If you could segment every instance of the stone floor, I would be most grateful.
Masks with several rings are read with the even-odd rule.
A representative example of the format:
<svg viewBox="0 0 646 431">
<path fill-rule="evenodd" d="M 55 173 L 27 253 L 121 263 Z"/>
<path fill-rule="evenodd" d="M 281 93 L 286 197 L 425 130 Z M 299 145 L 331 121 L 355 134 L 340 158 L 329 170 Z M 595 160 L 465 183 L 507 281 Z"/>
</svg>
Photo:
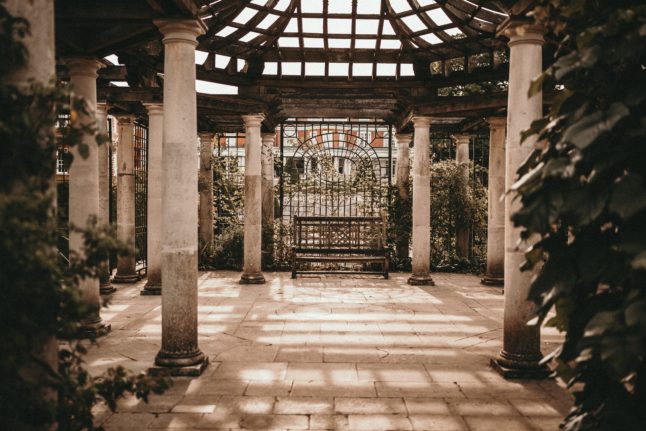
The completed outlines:
<svg viewBox="0 0 646 431">
<path fill-rule="evenodd" d="M 177 378 L 173 387 L 163 395 L 152 397 L 148 405 L 131 397 L 120 403 L 118 413 L 112 414 L 99 405 L 96 419 L 108 430 L 176 429 L 367 430 L 469 430 L 473 431 L 554 430 L 571 403 L 567 394 L 553 381 L 505 381 L 488 366 L 490 358 L 501 349 L 503 299 L 500 288 L 482 287 L 475 275 L 435 274 L 436 287 L 423 288 L 406 285 L 406 274 L 394 274 L 390 280 L 367 277 L 332 277 L 291 280 L 286 273 L 267 274 L 268 283 L 260 286 L 239 286 L 239 273 L 229 272 L 199 273 L 199 344 L 213 362 L 200 378 Z M 112 325 L 112 333 L 100 341 L 100 347 L 91 349 L 87 359 L 90 369 L 95 372 L 120 364 L 138 372 L 150 366 L 160 346 L 161 298 L 138 295 L 143 283 L 122 286 L 102 314 Z M 549 352 L 559 340 L 557 333 L 543 330 L 543 352 Z"/>
</svg>

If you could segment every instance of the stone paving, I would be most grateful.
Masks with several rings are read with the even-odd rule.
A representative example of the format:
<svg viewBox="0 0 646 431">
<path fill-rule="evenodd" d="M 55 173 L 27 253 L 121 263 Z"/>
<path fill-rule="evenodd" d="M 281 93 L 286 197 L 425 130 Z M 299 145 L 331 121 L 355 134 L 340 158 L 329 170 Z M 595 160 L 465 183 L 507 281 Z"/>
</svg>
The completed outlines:
<svg viewBox="0 0 646 431">
<path fill-rule="evenodd" d="M 501 349 L 503 299 L 500 288 L 482 287 L 475 275 L 433 274 L 437 287 L 414 287 L 406 284 L 407 274 L 392 274 L 390 281 L 372 277 L 334 277 L 290 279 L 288 273 L 266 273 L 268 283 L 260 286 L 238 285 L 239 273 L 229 272 L 199 273 L 199 344 L 212 362 L 200 378 L 176 378 L 174 386 L 163 395 L 151 397 L 149 405 L 130 397 L 120 402 L 117 414 L 112 414 L 103 406 L 96 407 L 97 420 L 107 431 L 152 429 L 269 430 L 467 430 L 474 431 L 555 430 L 571 403 L 568 394 L 553 381 L 505 381 L 489 367 L 489 359 Z M 138 295 L 144 282 L 120 287 L 102 316 L 112 324 L 112 333 L 100 341 L 100 347 L 91 349 L 86 361 L 93 373 L 120 364 L 134 371 L 147 370 L 160 347 L 161 298 Z M 543 329 L 543 352 L 550 352 L 559 340 L 557 333 Z"/>
</svg>

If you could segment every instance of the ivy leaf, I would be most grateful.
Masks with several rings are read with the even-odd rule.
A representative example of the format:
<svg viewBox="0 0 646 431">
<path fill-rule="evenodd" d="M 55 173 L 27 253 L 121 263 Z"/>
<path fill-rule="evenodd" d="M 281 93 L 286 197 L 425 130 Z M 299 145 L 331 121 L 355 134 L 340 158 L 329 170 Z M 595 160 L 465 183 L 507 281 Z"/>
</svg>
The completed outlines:
<svg viewBox="0 0 646 431">
<path fill-rule="evenodd" d="M 613 328 L 617 322 L 617 313 L 609 311 L 604 311 L 596 314 L 588 323 L 585 328 L 584 337 L 593 337 L 602 335 Z"/>
<path fill-rule="evenodd" d="M 613 186 L 612 195 L 609 205 L 609 209 L 617 214 L 624 219 L 628 219 L 646 207 L 646 191 L 644 188 L 644 181 L 643 177 L 637 174 L 628 174 L 622 178 Z"/>
<path fill-rule="evenodd" d="M 607 111 L 596 111 L 592 114 L 586 116 L 576 122 L 565 131 L 562 138 L 563 142 L 569 142 L 583 150 L 605 133 L 610 132 L 618 122 L 630 114 L 628 109 L 623 103 L 617 102 L 612 104 Z"/>
</svg>

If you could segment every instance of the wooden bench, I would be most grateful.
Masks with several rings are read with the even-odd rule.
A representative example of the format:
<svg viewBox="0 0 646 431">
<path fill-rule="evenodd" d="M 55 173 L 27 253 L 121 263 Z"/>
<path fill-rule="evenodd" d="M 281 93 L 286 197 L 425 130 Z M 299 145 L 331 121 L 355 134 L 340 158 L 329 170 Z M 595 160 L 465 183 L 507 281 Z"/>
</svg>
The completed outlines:
<svg viewBox="0 0 646 431">
<path fill-rule="evenodd" d="M 386 241 L 386 222 L 385 217 L 339 217 L 317 216 L 294 216 L 293 221 L 292 272 L 292 278 L 296 278 L 297 274 L 322 274 L 339 273 L 350 274 L 365 273 L 382 275 L 388 280 L 389 262 L 389 251 Z M 324 268 L 320 270 L 299 270 L 300 263 L 372 263 L 381 264 L 382 271 L 331 270 Z"/>
</svg>

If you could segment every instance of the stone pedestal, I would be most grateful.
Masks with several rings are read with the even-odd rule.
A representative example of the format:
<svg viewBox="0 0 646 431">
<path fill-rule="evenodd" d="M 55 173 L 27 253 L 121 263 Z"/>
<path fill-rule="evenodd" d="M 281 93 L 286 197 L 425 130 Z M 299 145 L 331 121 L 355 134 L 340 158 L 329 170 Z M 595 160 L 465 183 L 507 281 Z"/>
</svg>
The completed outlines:
<svg viewBox="0 0 646 431">
<path fill-rule="evenodd" d="M 262 114 L 242 116 L 246 126 L 245 149 L 245 186 L 244 191 L 245 195 L 244 222 L 244 260 L 243 273 L 240 280 L 240 284 L 262 284 L 266 282 L 261 270 L 261 257 L 262 237 L 261 232 L 262 202 L 261 189 L 262 185 L 261 176 L 261 124 L 264 118 Z"/>
<path fill-rule="evenodd" d="M 528 326 L 527 322 L 536 316 L 536 305 L 528 299 L 529 287 L 533 274 L 529 272 L 521 272 L 519 268 L 524 261 L 524 252 L 529 244 L 525 241 L 519 243 L 520 237 L 520 229 L 514 227 L 509 218 L 521 204 L 512 196 L 507 196 L 505 203 L 505 259 L 504 280 L 505 298 L 503 348 L 498 357 L 492 360 L 492 364 L 505 378 L 541 378 L 547 376 L 547 369 L 539 364 L 542 357 L 540 349 L 540 326 Z M 530 139 L 521 144 L 521 132 L 529 128 L 532 122 L 543 115 L 542 93 L 528 99 L 528 91 L 531 80 L 542 72 L 542 52 L 543 36 L 539 31 L 525 22 L 517 23 L 512 21 L 506 31 L 510 39 L 510 61 L 507 126 L 506 165 L 506 190 L 510 189 L 517 175 L 517 169 L 534 149 L 535 141 Z"/>
<path fill-rule="evenodd" d="M 96 141 L 96 134 L 85 134 L 82 139 L 90 151 L 86 159 L 82 156 L 77 146 L 71 148 L 73 160 L 69 170 L 69 192 L 70 254 L 75 253 L 82 259 L 85 255 L 83 234 L 73 228 L 85 228 L 91 217 L 99 218 L 99 147 Z M 67 61 L 74 96 L 83 98 L 87 106 L 87 113 L 77 112 L 77 115 L 71 115 L 73 127 L 96 123 L 96 110 L 97 100 L 96 85 L 97 71 L 103 65 L 95 59 L 82 59 L 78 58 Z M 80 280 L 79 285 L 83 300 L 89 311 L 88 317 L 83 320 L 81 330 L 83 336 L 92 338 L 106 334 L 110 329 L 110 325 L 104 323 L 100 315 L 101 302 L 100 298 L 99 279 L 88 277 Z"/>
<path fill-rule="evenodd" d="M 117 152 L 117 238 L 128 246 L 129 254 L 117 257 L 117 271 L 112 283 L 132 283 L 137 281 L 135 245 L 135 176 L 134 167 L 135 161 L 134 138 L 134 117 L 130 116 L 117 116 L 119 128 L 119 140 Z"/>
<path fill-rule="evenodd" d="M 199 20 L 164 20 L 155 22 L 163 36 L 165 50 L 164 67 L 164 104 L 162 160 L 163 189 L 162 196 L 163 209 L 162 236 L 162 337 L 161 348 L 155 359 L 155 367 L 150 370 L 154 373 L 163 370 L 173 375 L 200 375 L 208 363 L 208 359 L 198 347 L 197 318 L 198 299 L 197 284 L 197 230 L 198 224 L 197 209 L 198 203 L 196 161 L 197 114 L 195 82 L 196 77 L 195 58 L 196 37 L 204 32 Z"/>
<path fill-rule="evenodd" d="M 487 264 L 485 276 L 480 282 L 485 285 L 498 286 L 504 285 L 504 243 L 505 221 L 505 205 L 502 199 L 505 192 L 505 152 L 506 118 L 502 117 L 491 117 L 486 120 L 490 126 L 490 134 L 488 180 L 488 225 L 487 248 Z"/>
<path fill-rule="evenodd" d="M 213 171 L 212 167 L 213 147 L 213 143 L 214 133 L 202 133 L 199 135 L 200 141 L 200 166 L 198 183 L 199 195 L 199 246 L 204 248 L 212 246 L 214 233 L 213 224 L 214 220 L 213 199 Z"/>
<path fill-rule="evenodd" d="M 147 192 L 147 283 L 141 291 L 141 295 L 161 295 L 162 283 L 161 253 L 162 243 L 162 153 L 163 127 L 163 104 L 144 104 L 148 112 L 148 152 L 147 181 L 148 185 Z"/>
<path fill-rule="evenodd" d="M 99 212 L 98 221 L 99 225 L 104 226 L 109 225 L 110 176 L 110 143 L 107 142 L 98 147 L 99 155 Z M 109 257 L 106 257 L 106 259 L 102 264 L 101 271 L 99 279 L 100 283 L 100 295 L 108 295 L 114 293 L 116 289 L 111 283 Z M 108 136 L 107 107 L 105 103 L 99 103 L 97 106 L 96 119 L 97 117 L 97 132 L 103 135 Z"/>
<path fill-rule="evenodd" d="M 470 135 L 458 134 L 453 136 L 456 147 L 456 161 L 460 175 L 465 186 L 463 192 L 468 194 L 469 180 L 469 165 L 470 161 L 469 154 Z M 470 240 L 471 228 L 470 224 L 464 223 L 460 223 L 456 228 L 456 253 L 459 258 L 468 259 L 471 254 Z"/>
<path fill-rule="evenodd" d="M 429 154 L 430 150 L 430 117 L 413 117 L 414 131 L 413 185 L 412 224 L 412 274 L 408 280 L 410 285 L 435 285 L 429 272 L 430 264 L 430 162 Z"/>
</svg>

